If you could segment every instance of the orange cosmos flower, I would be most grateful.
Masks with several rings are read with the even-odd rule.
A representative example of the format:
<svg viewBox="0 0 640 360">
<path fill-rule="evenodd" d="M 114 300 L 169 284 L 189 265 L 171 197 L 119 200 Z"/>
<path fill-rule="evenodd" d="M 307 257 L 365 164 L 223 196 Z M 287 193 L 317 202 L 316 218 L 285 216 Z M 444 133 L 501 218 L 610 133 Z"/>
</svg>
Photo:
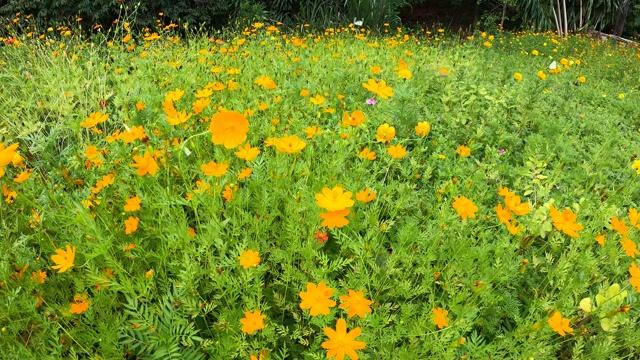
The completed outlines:
<svg viewBox="0 0 640 360">
<path fill-rule="evenodd" d="M 386 149 L 388 153 L 392 158 L 397 159 L 405 157 L 407 153 L 406 148 L 404 148 L 401 144 L 397 144 L 397 145 L 390 146 Z"/>
<path fill-rule="evenodd" d="M 328 315 L 330 311 L 330 308 L 335 306 L 337 303 L 329 298 L 333 295 L 334 290 L 326 285 L 324 282 L 320 282 L 317 286 L 312 283 L 307 283 L 307 292 L 300 292 L 299 295 L 302 300 L 299 307 L 304 310 L 310 309 L 310 315 L 314 317 L 321 314 L 324 315 Z"/>
<path fill-rule="evenodd" d="M 257 251 L 251 250 L 246 250 L 238 257 L 239 263 L 245 269 L 249 269 L 247 268 L 258 266 L 260 263 L 260 259 L 259 254 Z"/>
<path fill-rule="evenodd" d="M 264 88 L 269 89 L 274 89 L 278 86 L 277 85 L 273 79 L 272 79 L 268 76 L 262 75 L 257 79 L 255 80 L 255 84 Z"/>
<path fill-rule="evenodd" d="M 500 222 L 506 224 L 513 219 L 512 214 L 509 210 L 508 208 L 503 208 L 501 204 L 499 204 L 494 208 Z"/>
<path fill-rule="evenodd" d="M 386 85 L 386 82 L 383 80 L 377 82 L 373 79 L 368 79 L 367 83 L 362 83 L 362 86 L 366 89 L 381 97 L 383 99 L 387 99 L 393 95 L 393 91 L 392 87 Z"/>
<path fill-rule="evenodd" d="M 366 190 L 362 190 L 356 193 L 356 200 L 363 202 L 368 202 L 373 201 L 376 197 L 376 193 L 371 191 L 369 188 L 364 189 Z"/>
<path fill-rule="evenodd" d="M 361 125 L 365 120 L 366 119 L 365 115 L 362 111 L 358 110 L 354 110 L 350 115 L 346 110 L 343 114 L 343 120 L 341 124 L 343 126 L 353 126 L 353 127 Z"/>
<path fill-rule="evenodd" d="M 629 208 L 628 213 L 628 215 L 631 225 L 639 229 L 640 229 L 640 225 L 638 222 L 640 219 L 640 214 L 637 210 L 633 208 Z"/>
<path fill-rule="evenodd" d="M 568 318 L 562 318 L 561 312 L 556 311 L 552 317 L 548 321 L 549 325 L 555 332 L 564 337 L 568 333 L 573 333 L 573 328 L 569 327 L 569 322 L 570 322 Z"/>
<path fill-rule="evenodd" d="M 320 225 L 330 228 L 328 229 L 339 228 L 346 226 L 349 222 L 345 217 L 350 213 L 350 209 L 341 210 L 318 214 L 323 221 Z"/>
<path fill-rule="evenodd" d="M 440 75 L 442 76 L 446 76 L 450 75 L 450 71 L 444 67 L 441 67 L 439 70 Z"/>
<path fill-rule="evenodd" d="M 579 237 L 578 231 L 579 231 L 584 227 L 580 224 L 574 222 L 577 218 L 577 214 L 574 214 L 570 209 L 566 209 L 561 213 L 551 204 L 550 210 L 550 214 L 553 221 L 553 224 L 557 231 L 561 231 L 566 234 L 573 238 Z"/>
<path fill-rule="evenodd" d="M 222 197 L 224 198 L 225 202 L 225 203 L 229 203 L 233 198 L 234 192 L 238 190 L 238 186 L 236 185 L 235 184 L 233 188 L 229 185 L 225 185 L 225 187 L 223 191 L 222 192 Z"/>
<path fill-rule="evenodd" d="M 228 149 L 234 148 L 241 144 L 246 140 L 249 127 L 248 121 L 241 113 L 234 111 L 218 112 L 212 116 L 209 130 L 212 135 L 211 141 L 216 145 L 223 145 Z"/>
<path fill-rule="evenodd" d="M 238 158 L 248 161 L 252 161 L 262 152 L 256 147 L 252 147 L 247 142 L 244 146 L 240 146 L 238 150 L 235 154 Z"/>
<path fill-rule="evenodd" d="M 139 222 L 139 218 L 137 217 L 130 216 L 125 222 L 125 234 L 128 235 L 133 233 L 137 230 Z"/>
<path fill-rule="evenodd" d="M 71 247 L 68 245 L 66 245 L 66 251 L 61 249 L 56 249 L 55 252 L 56 254 L 51 257 L 52 261 L 57 265 L 51 267 L 53 269 L 57 269 L 58 273 L 62 273 L 74 266 L 74 262 L 76 251 L 76 247 Z"/>
<path fill-rule="evenodd" d="M 621 236 L 626 237 L 629 233 L 629 228 L 626 224 L 624 220 L 620 220 L 617 216 L 615 216 L 611 218 L 611 228 L 619 233 Z"/>
<path fill-rule="evenodd" d="M 466 157 L 470 156 L 470 148 L 464 145 L 460 145 L 456 150 L 457 153 L 462 157 Z"/>
<path fill-rule="evenodd" d="M 316 203 L 318 206 L 329 211 L 333 211 L 342 210 L 353 206 L 354 202 L 351 198 L 353 192 L 344 192 L 344 188 L 337 186 L 332 189 L 326 187 L 322 189 L 321 193 L 315 194 Z"/>
<path fill-rule="evenodd" d="M 632 263 L 628 270 L 631 276 L 630 283 L 633 287 L 635 287 L 638 292 L 640 292 L 640 268 L 637 267 L 635 263 Z"/>
<path fill-rule="evenodd" d="M 16 154 L 16 151 L 19 145 L 17 142 L 5 148 L 5 145 L 2 143 L 0 143 L 0 177 L 4 176 L 5 172 L 4 167 L 12 163 L 13 158 Z"/>
<path fill-rule="evenodd" d="M 252 168 L 244 168 L 246 169 L 242 169 L 238 174 L 238 180 L 242 180 L 247 178 L 251 176 L 252 170 Z"/>
<path fill-rule="evenodd" d="M 126 212 L 130 212 L 137 211 L 141 209 L 140 205 L 141 201 L 140 197 L 136 195 L 136 196 L 126 199 L 126 203 L 124 206 L 124 211 Z"/>
<path fill-rule="evenodd" d="M 318 127 L 316 126 L 309 126 L 302 131 L 306 134 L 307 134 L 306 138 L 309 139 L 313 138 L 314 136 L 319 135 L 324 133 L 325 132 Z"/>
<path fill-rule="evenodd" d="M 507 210 L 511 211 L 517 215 L 522 216 L 527 214 L 531 211 L 529 203 L 521 203 L 521 200 L 519 196 L 514 195 L 505 197 L 505 203 Z"/>
<path fill-rule="evenodd" d="M 15 182 L 20 183 L 24 182 L 30 178 L 32 171 L 33 170 L 28 170 L 20 173 L 12 180 Z"/>
<path fill-rule="evenodd" d="M 74 297 L 74 303 L 70 303 L 70 312 L 73 313 L 77 314 L 81 314 L 88 309 L 89 305 L 89 301 L 87 299 L 87 295 L 85 294 L 76 294 Z"/>
<path fill-rule="evenodd" d="M 94 127 L 99 124 L 107 121 L 109 114 L 103 114 L 100 112 L 95 112 L 90 114 L 88 118 L 85 119 L 85 121 L 80 123 L 80 126 L 83 127 L 90 128 Z"/>
<path fill-rule="evenodd" d="M 291 135 L 293 136 L 288 136 L 276 139 L 275 144 L 274 144 L 277 150 L 284 153 L 293 154 L 299 152 L 306 147 L 306 142 L 300 139 L 295 135 Z"/>
<path fill-rule="evenodd" d="M 429 134 L 430 130 L 431 127 L 429 123 L 425 122 L 420 122 L 415 126 L 415 130 L 416 134 L 423 137 Z"/>
<path fill-rule="evenodd" d="M 201 113 L 205 108 L 211 104 L 211 100 L 207 99 L 200 99 L 192 103 L 192 108 L 195 115 L 197 115 Z"/>
<path fill-rule="evenodd" d="M 477 206 L 475 206 L 473 202 L 469 199 L 464 196 L 459 196 L 454 198 L 455 200 L 452 205 L 457 212 L 460 217 L 464 220 L 468 218 L 476 218 L 475 214 L 478 210 Z"/>
<path fill-rule="evenodd" d="M 221 163 L 215 163 L 214 161 L 210 161 L 210 162 L 201 166 L 201 169 L 207 177 L 208 176 L 221 177 L 227 173 L 228 169 L 228 164 L 227 162 Z"/>
<path fill-rule="evenodd" d="M 139 101 L 135 104 L 137 112 L 138 111 L 141 111 L 145 109 L 146 107 L 146 106 L 143 101 Z"/>
<path fill-rule="evenodd" d="M 371 305 L 372 301 L 365 298 L 363 291 L 348 290 L 348 296 L 343 295 L 339 297 L 341 302 L 339 308 L 343 309 L 347 309 L 348 318 L 358 315 L 360 318 L 364 318 L 366 313 L 371 313 L 371 309 L 369 305 Z"/>
<path fill-rule="evenodd" d="M 37 271 L 39 272 L 32 272 L 31 282 L 37 283 L 39 284 L 43 284 L 45 283 L 45 279 L 47 276 L 46 272 L 42 271 Z"/>
<path fill-rule="evenodd" d="M 605 247 L 604 246 L 606 239 L 605 235 L 600 233 L 599 232 L 595 239 L 595 240 L 601 247 Z"/>
<path fill-rule="evenodd" d="M 395 128 L 386 123 L 385 123 L 381 125 L 380 125 L 377 131 L 376 138 L 378 142 L 387 143 L 391 141 L 395 136 L 396 133 Z"/>
<path fill-rule="evenodd" d="M 626 255 L 633 258 L 640 253 L 637 248 L 635 243 L 631 240 L 625 236 L 621 242 L 620 243 L 623 248 L 625 251 Z"/>
<path fill-rule="evenodd" d="M 157 163 L 149 151 L 146 151 L 144 156 L 139 156 L 137 155 L 133 157 L 135 163 L 129 165 L 137 169 L 137 173 L 139 176 L 143 176 L 147 174 L 151 175 L 151 176 L 155 175 L 159 167 Z"/>
<path fill-rule="evenodd" d="M 325 327 L 323 330 L 329 340 L 321 343 L 321 347 L 327 350 L 326 358 L 336 358 L 336 360 L 344 360 L 345 354 L 352 360 L 358 360 L 359 358 L 355 350 L 360 350 L 365 348 L 366 344 L 365 342 L 355 340 L 362 332 L 360 327 L 356 327 L 351 331 L 347 333 L 346 322 L 344 319 L 338 319 L 335 330 Z"/>
<path fill-rule="evenodd" d="M 435 325 L 440 329 L 441 329 L 449 325 L 448 323 L 449 319 L 447 316 L 449 311 L 448 310 L 444 310 L 441 308 L 433 308 L 431 312 L 435 315 L 434 316 L 433 320 Z"/>
<path fill-rule="evenodd" d="M 360 158 L 365 159 L 372 161 L 376 159 L 376 154 L 368 148 L 364 148 L 358 155 Z"/>
<path fill-rule="evenodd" d="M 259 310 L 252 312 L 245 312 L 245 318 L 239 320 L 242 325 L 241 331 L 250 335 L 252 335 L 255 331 L 260 330 L 265 328 L 264 319 L 266 319 L 266 315 L 262 315 Z"/>
<path fill-rule="evenodd" d="M 89 159 L 93 159 L 100 155 L 100 151 L 94 146 L 88 146 L 85 151 L 85 156 Z"/>
</svg>

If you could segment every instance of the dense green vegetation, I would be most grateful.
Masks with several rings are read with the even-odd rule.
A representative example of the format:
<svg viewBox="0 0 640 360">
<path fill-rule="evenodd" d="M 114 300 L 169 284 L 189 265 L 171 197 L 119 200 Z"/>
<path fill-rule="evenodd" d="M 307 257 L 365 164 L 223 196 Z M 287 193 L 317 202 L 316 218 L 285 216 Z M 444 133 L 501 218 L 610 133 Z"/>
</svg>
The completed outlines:
<svg viewBox="0 0 640 360">
<path fill-rule="evenodd" d="M 557 37 L 554 33 L 477 33 L 463 40 L 442 30 L 415 32 L 383 25 L 382 37 L 355 26 L 285 33 L 273 24 L 255 23 L 243 30 L 184 36 L 166 23 L 138 32 L 123 18 L 108 35 L 94 34 L 90 43 L 74 26 L 22 33 L 3 38 L 0 48 L 0 229 L 4 240 L 0 244 L 0 350 L 14 359 L 320 359 L 324 358 L 401 359 L 637 359 L 640 353 L 640 272 L 638 268 L 640 99 L 637 49 L 584 36 Z"/>
</svg>

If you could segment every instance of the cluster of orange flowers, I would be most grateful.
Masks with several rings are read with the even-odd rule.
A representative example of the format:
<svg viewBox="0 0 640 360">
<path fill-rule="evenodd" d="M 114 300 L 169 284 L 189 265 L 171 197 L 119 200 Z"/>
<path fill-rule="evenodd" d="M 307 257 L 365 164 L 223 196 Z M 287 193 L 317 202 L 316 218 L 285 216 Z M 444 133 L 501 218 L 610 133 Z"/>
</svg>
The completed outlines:
<svg viewBox="0 0 640 360">
<path fill-rule="evenodd" d="M 323 188 L 321 193 L 315 194 L 316 203 L 319 207 L 328 211 L 319 215 L 323 220 L 321 226 L 325 226 L 330 229 L 343 227 L 350 222 L 345 218 L 350 212 L 349 208 L 353 206 L 354 202 L 351 198 L 353 192 L 345 192 L 343 188 L 339 186 L 337 186 L 332 189 L 327 188 Z"/>
<path fill-rule="evenodd" d="M 327 358 L 335 357 L 343 360 L 346 353 L 351 359 L 358 359 L 358 354 L 354 351 L 364 349 L 366 344 L 363 342 L 354 340 L 361 334 L 361 328 L 357 327 L 348 333 L 346 330 L 346 321 L 341 318 L 337 321 L 335 330 L 327 327 L 323 328 L 325 333 L 329 339 L 321 344 L 322 348 L 327 349 Z M 301 299 L 300 308 L 304 310 L 309 310 L 311 316 L 325 315 L 329 315 L 330 309 L 336 305 L 335 301 L 330 298 L 333 296 L 334 290 L 326 285 L 323 281 L 316 285 L 312 283 L 307 283 L 306 290 L 299 293 Z M 350 318 L 357 315 L 362 318 L 368 313 L 372 311 L 370 307 L 372 301 L 365 298 L 363 291 L 348 290 L 348 295 L 340 295 L 341 304 L 338 308 L 347 310 L 347 317 Z"/>
<path fill-rule="evenodd" d="M 499 193 L 504 199 L 505 205 L 504 207 L 500 204 L 494 208 L 500 222 L 505 224 L 509 232 L 514 236 L 525 229 L 513 218 L 513 215 L 523 216 L 528 214 L 531 209 L 529 203 L 522 203 L 520 197 L 510 191 L 505 186 L 498 189 Z"/>
</svg>

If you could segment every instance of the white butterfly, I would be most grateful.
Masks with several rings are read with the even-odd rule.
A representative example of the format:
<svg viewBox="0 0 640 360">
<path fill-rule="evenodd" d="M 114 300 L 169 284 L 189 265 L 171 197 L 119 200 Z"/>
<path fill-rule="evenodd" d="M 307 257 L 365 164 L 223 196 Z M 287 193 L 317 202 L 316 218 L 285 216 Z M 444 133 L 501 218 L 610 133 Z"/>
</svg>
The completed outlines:
<svg viewBox="0 0 640 360">
<path fill-rule="evenodd" d="M 361 26 L 363 25 L 363 21 L 364 19 L 359 20 L 355 20 L 358 18 L 354 18 L 353 24 L 356 26 Z"/>
<path fill-rule="evenodd" d="M 549 65 L 549 69 L 553 70 L 557 68 L 557 62 L 555 60 Z"/>
</svg>

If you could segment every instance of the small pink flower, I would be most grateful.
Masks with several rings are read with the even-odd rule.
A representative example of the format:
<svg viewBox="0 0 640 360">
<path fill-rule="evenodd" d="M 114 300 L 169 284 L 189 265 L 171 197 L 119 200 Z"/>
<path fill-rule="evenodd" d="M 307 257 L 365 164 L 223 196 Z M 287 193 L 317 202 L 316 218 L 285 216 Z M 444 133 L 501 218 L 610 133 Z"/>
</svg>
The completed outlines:
<svg viewBox="0 0 640 360">
<path fill-rule="evenodd" d="M 368 99 L 367 99 L 366 103 L 369 105 L 376 105 L 376 103 L 377 103 L 375 99 L 371 98 L 370 98 Z"/>
</svg>

